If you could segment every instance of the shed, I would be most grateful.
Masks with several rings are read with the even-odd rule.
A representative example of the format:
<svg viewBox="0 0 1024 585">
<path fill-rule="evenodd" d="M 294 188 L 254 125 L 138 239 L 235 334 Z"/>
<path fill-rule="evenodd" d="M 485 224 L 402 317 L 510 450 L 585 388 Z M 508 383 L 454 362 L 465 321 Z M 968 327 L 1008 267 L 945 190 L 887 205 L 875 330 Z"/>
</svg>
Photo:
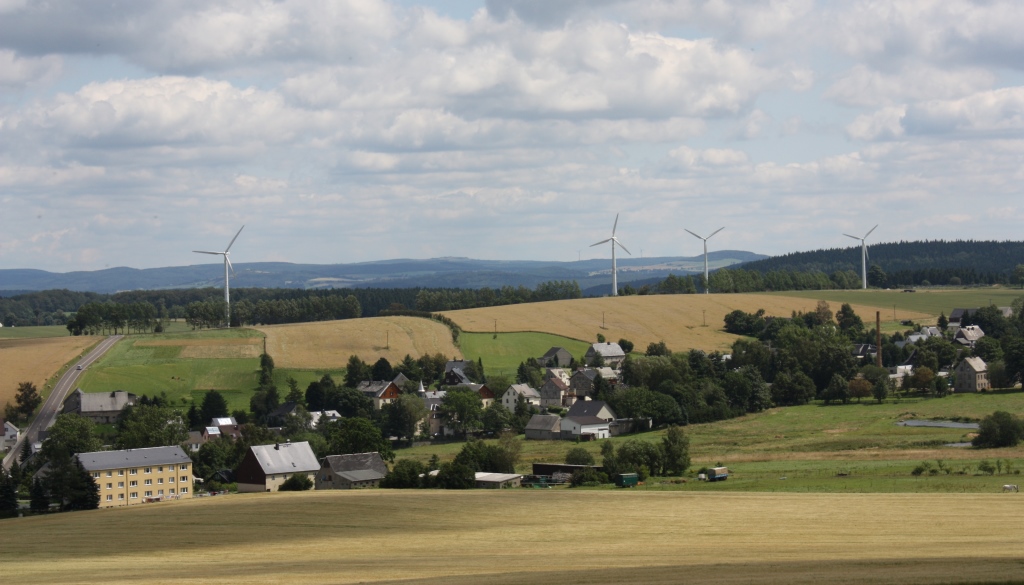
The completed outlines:
<svg viewBox="0 0 1024 585">
<path fill-rule="evenodd" d="M 373 487 L 377 487 L 379 483 L 388 473 L 388 468 L 378 452 L 326 456 L 321 460 L 320 469 L 316 477 L 315 484 L 316 490 L 333 489 L 355 489 Z"/>
</svg>

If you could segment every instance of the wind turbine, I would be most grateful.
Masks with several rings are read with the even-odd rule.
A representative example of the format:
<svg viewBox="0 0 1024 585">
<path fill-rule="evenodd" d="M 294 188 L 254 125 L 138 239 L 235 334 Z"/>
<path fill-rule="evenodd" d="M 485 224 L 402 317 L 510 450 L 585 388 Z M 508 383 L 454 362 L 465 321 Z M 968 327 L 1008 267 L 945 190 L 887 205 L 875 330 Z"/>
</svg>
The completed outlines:
<svg viewBox="0 0 1024 585">
<path fill-rule="evenodd" d="M 684 231 L 686 231 L 699 239 L 703 240 L 704 252 L 704 260 L 705 294 L 709 294 L 709 276 L 708 261 L 707 240 L 709 239 L 724 229 L 724 226 L 723 226 L 706 237 L 703 237 L 689 230 L 684 228 Z"/>
<path fill-rule="evenodd" d="M 611 241 L 612 253 L 612 296 L 617 296 L 617 277 L 616 254 L 615 250 L 616 244 L 629 254 L 631 254 L 618 240 L 615 236 L 619 214 L 617 213 L 615 220 L 611 237 L 591 245 L 590 247 L 597 246 Z"/>
<path fill-rule="evenodd" d="M 877 224 L 873 228 L 866 233 L 863 238 L 844 233 L 844 235 L 853 239 L 861 241 L 862 247 L 862 281 L 863 289 L 867 289 L 868 287 L 866 263 L 868 259 L 868 253 L 865 240 L 878 226 Z"/>
<path fill-rule="evenodd" d="M 244 224 L 239 230 L 223 252 L 203 251 L 192 251 L 198 253 L 223 256 L 224 260 L 225 279 L 224 290 L 224 298 L 226 306 L 226 313 L 227 325 L 230 329 L 230 306 L 229 283 L 229 271 L 233 275 L 233 267 L 229 258 L 229 251 L 231 247 L 244 228 Z"/>
</svg>

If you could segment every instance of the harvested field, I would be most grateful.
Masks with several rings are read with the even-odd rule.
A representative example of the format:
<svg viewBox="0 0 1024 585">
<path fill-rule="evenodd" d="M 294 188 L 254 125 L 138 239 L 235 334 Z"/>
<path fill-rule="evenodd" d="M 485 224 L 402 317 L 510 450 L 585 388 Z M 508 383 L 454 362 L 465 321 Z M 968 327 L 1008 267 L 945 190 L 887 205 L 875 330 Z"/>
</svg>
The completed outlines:
<svg viewBox="0 0 1024 585">
<path fill-rule="evenodd" d="M 26 583 L 107 583 L 115 576 L 118 583 L 246 583 L 568 583 L 948 583 L 1008 581 L 1020 577 L 1020 543 L 1024 537 L 1018 494 L 788 494 L 643 492 L 642 488 L 628 491 L 545 490 L 409 491 L 371 490 L 233 495 L 179 502 L 9 520 L 4 523 L 17 536 L 0 549 L 6 579 Z M 218 538 L 202 540 L 195 532 L 201 526 L 218 526 Z M 52 545 L 54 533 L 61 535 L 59 548 Z M 573 513 L 580 509 L 601 511 L 596 514 Z M 508 513 L 523 508 L 528 514 Z"/>
<path fill-rule="evenodd" d="M 0 407 L 10 400 L 13 404 L 18 384 L 27 381 L 35 383 L 41 394 L 45 391 L 44 387 L 47 379 L 57 372 L 63 365 L 79 356 L 86 349 L 103 338 L 97 337 L 73 337 L 65 335 L 64 337 L 49 338 L 9 339 L 0 340 Z"/>
<path fill-rule="evenodd" d="M 350 355 L 356 355 L 371 364 L 383 356 L 393 364 L 399 363 L 407 354 L 415 358 L 425 354 L 441 353 L 449 357 L 462 357 L 453 342 L 450 330 L 443 324 L 427 319 L 411 317 L 376 317 L 360 319 L 268 326 L 256 328 L 266 335 L 267 349 L 278 367 L 309 369 L 344 368 Z"/>
<path fill-rule="evenodd" d="M 764 308 L 768 315 L 789 317 L 793 311 L 814 311 L 817 301 L 813 299 L 760 294 L 729 294 L 725 295 L 670 295 L 613 297 L 569 300 L 452 311 L 443 313 L 468 332 L 493 332 L 497 320 L 497 330 L 502 332 L 525 331 L 545 332 L 590 342 L 601 332 L 610 342 L 626 337 L 641 351 L 651 342 L 665 341 L 670 349 L 680 351 L 697 348 L 707 351 L 727 349 L 737 337 L 724 332 L 724 316 L 735 309 L 751 312 Z M 853 309 L 867 322 L 874 319 L 875 311 L 886 308 L 854 304 Z M 903 318 L 925 319 L 928 314 L 905 312 Z M 831 308 L 834 312 L 840 308 L 840 303 L 832 303 Z"/>
</svg>

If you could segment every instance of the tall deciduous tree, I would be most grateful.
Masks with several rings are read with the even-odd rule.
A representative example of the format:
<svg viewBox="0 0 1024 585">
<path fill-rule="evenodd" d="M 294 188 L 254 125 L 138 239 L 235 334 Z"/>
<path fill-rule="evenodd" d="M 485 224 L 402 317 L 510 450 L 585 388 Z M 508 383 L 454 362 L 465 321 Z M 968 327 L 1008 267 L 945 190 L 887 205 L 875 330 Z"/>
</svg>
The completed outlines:
<svg viewBox="0 0 1024 585">
<path fill-rule="evenodd" d="M 682 475 L 690 467 L 689 446 L 689 440 L 684 434 L 681 428 L 673 425 L 669 427 L 662 441 L 661 447 L 663 455 L 662 462 L 662 471 L 663 475 Z"/>
<path fill-rule="evenodd" d="M 441 402 L 440 411 L 448 426 L 456 433 L 463 434 L 481 427 L 482 404 L 479 394 L 467 388 L 450 388 Z"/>
<path fill-rule="evenodd" d="M 91 420 L 72 413 L 66 413 L 58 416 L 53 426 L 49 427 L 47 437 L 42 444 L 41 457 L 48 462 L 61 457 L 69 458 L 76 453 L 99 451 L 101 443 L 94 433 L 94 425 Z"/>
<path fill-rule="evenodd" d="M 27 418 L 31 416 L 37 407 L 41 404 L 42 400 L 34 383 L 30 382 L 19 383 L 16 395 L 16 402 L 18 411 L 23 417 Z"/>
<path fill-rule="evenodd" d="M 328 425 L 327 430 L 329 449 L 332 454 L 346 454 L 355 453 L 378 452 L 384 460 L 393 461 L 394 455 L 390 443 L 382 434 L 379 428 L 366 418 L 347 418 L 335 422 Z"/>
<path fill-rule="evenodd" d="M 117 437 L 115 444 L 118 449 L 135 449 L 153 447 L 179 445 L 188 439 L 188 427 L 179 411 L 169 407 L 150 405 L 127 406 L 118 417 L 117 426 Z"/>
</svg>

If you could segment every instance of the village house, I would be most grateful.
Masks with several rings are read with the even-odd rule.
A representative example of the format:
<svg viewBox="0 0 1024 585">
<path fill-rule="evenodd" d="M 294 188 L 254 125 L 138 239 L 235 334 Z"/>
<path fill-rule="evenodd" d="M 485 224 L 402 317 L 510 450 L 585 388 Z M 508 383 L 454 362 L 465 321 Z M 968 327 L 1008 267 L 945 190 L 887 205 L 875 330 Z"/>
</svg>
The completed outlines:
<svg viewBox="0 0 1024 585">
<path fill-rule="evenodd" d="M 557 378 L 568 386 L 570 382 L 571 374 L 567 369 L 561 368 L 546 368 L 543 377 L 545 381 L 551 378 Z"/>
<path fill-rule="evenodd" d="M 567 414 L 561 421 L 560 430 L 563 439 L 571 440 L 579 438 L 584 439 L 600 439 L 612 436 L 611 427 L 615 419 L 615 414 L 605 402 L 596 400 L 588 401 L 581 400 L 574 403 Z"/>
<path fill-rule="evenodd" d="M 452 434 L 445 425 L 445 418 L 441 411 L 442 400 L 446 395 L 446 391 L 424 391 L 417 394 L 423 399 L 427 412 L 425 419 L 421 423 L 421 431 L 426 433 L 433 437 Z"/>
<path fill-rule="evenodd" d="M 14 447 L 20 438 L 20 429 L 9 421 L 3 421 L 3 434 L 2 443 L 0 443 L 0 450 L 8 450 Z"/>
<path fill-rule="evenodd" d="M 320 468 L 316 476 L 315 489 L 319 490 L 332 489 L 356 489 L 378 487 L 379 483 L 388 474 L 388 468 L 378 452 L 363 453 L 327 456 L 321 460 Z"/>
<path fill-rule="evenodd" d="M 538 391 L 526 384 L 512 384 L 502 396 L 501 403 L 509 410 L 514 412 L 520 396 L 524 398 L 527 404 L 540 407 L 540 395 Z"/>
<path fill-rule="evenodd" d="M 575 396 L 570 394 L 569 386 L 559 378 L 553 377 L 546 380 L 539 390 L 540 396 L 540 406 L 543 408 L 568 406 L 575 400 Z M 569 396 L 574 396 L 568 405 L 564 403 Z"/>
<path fill-rule="evenodd" d="M 560 347 L 551 347 L 544 355 L 536 360 L 541 366 L 550 368 L 569 367 L 574 359 L 570 352 L 564 348 Z"/>
<path fill-rule="evenodd" d="M 967 357 L 960 362 L 955 369 L 955 379 L 954 392 L 960 393 L 986 391 L 990 389 L 990 383 L 987 376 L 987 365 L 980 357 Z"/>
<path fill-rule="evenodd" d="M 584 356 L 585 363 L 592 366 L 596 364 L 599 355 L 601 359 L 602 365 L 617 369 L 625 359 L 625 353 L 618 343 L 608 342 L 592 344 Z"/>
<path fill-rule="evenodd" d="M 107 424 L 114 423 L 125 406 L 136 405 L 137 395 L 120 390 L 111 392 L 91 393 L 84 393 L 79 387 L 67 397 L 63 405 L 62 413 L 73 413 L 89 419 L 98 424 Z"/>
<path fill-rule="evenodd" d="M 561 417 L 551 414 L 535 414 L 530 419 L 525 429 L 525 439 L 530 440 L 556 440 L 561 438 Z"/>
<path fill-rule="evenodd" d="M 467 360 L 451 360 L 446 363 L 442 383 L 446 386 L 454 386 L 467 383 L 473 383 L 466 373 L 471 368 L 475 368 L 476 364 Z"/>
<path fill-rule="evenodd" d="M 486 489 L 501 489 L 521 487 L 522 475 L 516 474 L 490 473 L 486 472 L 475 472 L 475 487 Z"/>
<path fill-rule="evenodd" d="M 290 477 L 297 474 L 304 475 L 314 482 L 320 465 L 307 441 L 292 443 L 285 443 L 251 446 L 241 461 L 236 472 L 238 492 L 267 492 L 276 491 Z"/>
<path fill-rule="evenodd" d="M 954 342 L 959 343 L 970 348 L 974 348 L 977 341 L 986 335 L 978 325 L 968 325 L 959 328 L 954 335 Z"/>
<path fill-rule="evenodd" d="M 99 487 L 100 507 L 124 506 L 170 499 L 191 499 L 191 488 L 193 481 L 191 460 L 179 446 L 80 453 L 75 456 Z"/>
<path fill-rule="evenodd" d="M 401 390 L 391 381 L 364 381 L 359 383 L 356 389 L 373 400 L 375 410 L 380 410 L 384 404 L 389 404 L 399 397 Z"/>
<path fill-rule="evenodd" d="M 315 428 L 322 422 L 332 422 L 342 418 L 341 414 L 336 410 L 321 410 L 319 411 L 314 411 L 309 413 L 311 418 L 311 427 Z"/>
</svg>

